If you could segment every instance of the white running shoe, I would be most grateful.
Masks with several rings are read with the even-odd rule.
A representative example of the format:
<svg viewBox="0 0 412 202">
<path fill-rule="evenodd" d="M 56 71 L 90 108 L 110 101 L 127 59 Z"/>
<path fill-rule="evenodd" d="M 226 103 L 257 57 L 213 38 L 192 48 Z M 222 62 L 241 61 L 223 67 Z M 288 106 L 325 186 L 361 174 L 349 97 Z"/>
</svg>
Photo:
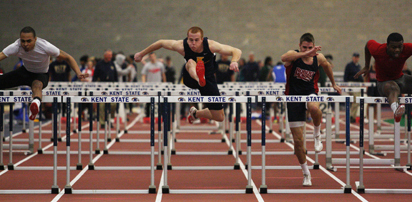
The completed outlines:
<svg viewBox="0 0 412 202">
<path fill-rule="evenodd" d="M 322 151 L 323 147 L 322 141 L 321 138 L 322 138 L 321 135 L 318 135 L 318 136 L 314 138 L 314 144 L 315 152 L 318 153 Z"/>
<path fill-rule="evenodd" d="M 31 104 L 29 108 L 29 119 L 31 120 L 35 120 L 36 117 L 39 112 L 39 107 L 41 103 L 40 102 L 38 99 L 34 99 Z"/>
<path fill-rule="evenodd" d="M 196 119 L 194 116 L 194 113 L 198 110 L 193 106 L 192 106 L 189 111 L 189 115 L 187 117 L 187 121 L 191 124 L 193 124 Z"/>
<path fill-rule="evenodd" d="M 311 177 L 310 173 L 309 175 L 304 174 L 303 177 L 304 175 L 303 182 L 303 186 L 312 186 Z"/>
</svg>

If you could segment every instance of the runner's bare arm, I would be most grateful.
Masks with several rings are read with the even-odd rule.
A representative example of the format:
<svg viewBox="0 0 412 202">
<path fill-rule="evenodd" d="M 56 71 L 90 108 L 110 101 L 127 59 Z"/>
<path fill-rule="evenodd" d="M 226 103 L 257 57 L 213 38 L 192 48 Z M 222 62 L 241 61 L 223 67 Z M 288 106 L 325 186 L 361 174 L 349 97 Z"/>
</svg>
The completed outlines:
<svg viewBox="0 0 412 202">
<path fill-rule="evenodd" d="M 358 78 L 361 75 L 368 75 L 370 70 L 370 65 L 371 57 L 372 57 L 370 52 L 367 46 L 367 43 L 365 46 L 365 65 L 358 73 L 354 75 L 354 78 Z"/>
<path fill-rule="evenodd" d="M 157 50 L 161 48 L 166 48 L 164 49 L 175 51 L 179 53 L 183 56 L 184 56 L 184 51 L 183 40 L 159 40 L 154 43 L 148 46 L 148 47 L 141 51 L 136 53 L 134 58 L 136 62 L 140 62 L 145 55 L 149 53 Z"/>
<path fill-rule="evenodd" d="M 6 58 L 8 57 L 2 52 L 0 52 L 0 61 L 1 61 Z"/>
<path fill-rule="evenodd" d="M 238 72 L 239 71 L 238 66 L 238 60 L 240 59 L 242 52 L 240 49 L 227 45 L 218 43 L 218 42 L 212 40 L 208 40 L 210 50 L 214 53 L 219 53 L 219 54 L 232 56 L 231 64 L 230 65 L 230 69 L 236 72 Z"/>
<path fill-rule="evenodd" d="M 285 66 L 289 66 L 292 62 L 300 58 L 305 57 L 312 57 L 318 55 L 317 51 L 320 51 L 321 49 L 321 47 L 320 46 L 316 46 L 311 49 L 307 51 L 303 52 L 297 52 L 293 50 L 290 50 L 281 56 L 281 61 L 285 63 Z"/>
<path fill-rule="evenodd" d="M 76 74 L 79 79 L 83 79 L 88 77 L 89 76 L 86 72 L 86 74 L 82 73 L 81 72 L 77 63 L 73 57 L 67 53 L 62 50 L 60 50 L 60 54 L 59 54 L 58 58 L 61 59 L 65 60 L 69 65 L 71 68 Z"/>
<path fill-rule="evenodd" d="M 330 64 L 324 56 L 323 54 L 319 53 L 317 56 L 319 64 L 324 70 L 325 72 L 332 84 L 332 86 L 340 95 L 341 93 L 341 88 L 335 84 L 334 78 L 331 64 Z"/>
</svg>

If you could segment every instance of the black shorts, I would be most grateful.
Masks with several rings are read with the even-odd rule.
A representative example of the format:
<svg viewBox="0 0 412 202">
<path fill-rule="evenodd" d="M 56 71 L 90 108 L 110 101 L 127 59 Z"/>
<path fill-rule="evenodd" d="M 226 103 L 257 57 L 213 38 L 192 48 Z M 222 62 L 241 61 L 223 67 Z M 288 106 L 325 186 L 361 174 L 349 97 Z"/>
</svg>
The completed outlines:
<svg viewBox="0 0 412 202">
<path fill-rule="evenodd" d="M 26 85 L 31 87 L 34 80 L 38 80 L 42 82 L 43 84 L 43 90 L 48 84 L 49 78 L 49 74 L 47 73 L 34 73 L 27 71 L 25 67 L 21 65 L 21 67 L 17 69 L 7 73 L 0 75 L 0 90 Z"/>
<path fill-rule="evenodd" d="M 206 85 L 203 87 L 200 86 L 196 80 L 192 78 L 185 68 L 184 66 L 183 69 L 183 83 L 190 88 L 194 89 L 198 89 L 201 95 L 204 96 L 220 96 L 220 93 L 218 89 L 216 80 L 214 76 L 214 75 L 205 77 L 206 81 Z M 204 103 L 206 107 L 210 110 L 219 110 L 223 109 L 223 107 L 222 103 Z"/>
<path fill-rule="evenodd" d="M 291 122 L 299 122 L 306 121 L 306 110 L 307 110 L 305 102 L 288 102 L 287 105 L 287 109 L 288 121 Z"/>
</svg>

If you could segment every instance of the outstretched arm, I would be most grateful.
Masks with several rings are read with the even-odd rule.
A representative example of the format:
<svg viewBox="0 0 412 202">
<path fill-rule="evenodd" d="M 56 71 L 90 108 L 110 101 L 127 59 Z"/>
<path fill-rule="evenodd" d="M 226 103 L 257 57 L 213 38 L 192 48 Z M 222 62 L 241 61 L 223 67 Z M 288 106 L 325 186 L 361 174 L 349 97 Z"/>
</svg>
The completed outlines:
<svg viewBox="0 0 412 202">
<path fill-rule="evenodd" d="M 361 75 L 368 75 L 370 70 L 371 53 L 370 52 L 367 46 L 367 43 L 365 46 L 365 65 L 358 73 L 354 75 L 354 78 L 358 78 Z"/>
<path fill-rule="evenodd" d="M 318 53 L 316 52 L 321 50 L 321 46 L 316 46 L 311 49 L 307 51 L 303 52 L 297 52 L 293 50 L 291 50 L 282 55 L 281 58 L 282 62 L 286 63 L 285 64 L 285 66 L 289 66 L 292 62 L 300 58 L 305 57 L 312 57 L 318 55 Z"/>
<path fill-rule="evenodd" d="M 88 77 L 89 76 L 86 72 L 86 74 L 82 73 L 81 72 L 79 68 L 77 63 L 73 57 L 67 53 L 61 50 L 60 49 L 60 53 L 58 57 L 60 59 L 61 59 L 65 60 L 69 65 L 71 68 L 76 74 L 79 79 L 83 79 Z"/>
<path fill-rule="evenodd" d="M 0 52 L 0 61 L 1 61 L 6 58 L 8 57 L 2 52 Z"/>
<path fill-rule="evenodd" d="M 326 59 L 323 54 L 321 54 L 317 55 L 320 66 L 324 69 L 325 72 L 332 84 L 332 86 L 340 95 L 341 93 L 341 88 L 335 84 L 333 73 L 331 65 Z"/>
<path fill-rule="evenodd" d="M 179 53 L 184 56 L 184 53 L 183 40 L 159 40 L 157 41 L 141 51 L 136 53 L 134 59 L 136 62 L 140 62 L 145 55 L 152 52 L 157 50 L 161 48 L 165 48 L 166 49 L 175 51 Z"/>
<path fill-rule="evenodd" d="M 212 40 L 208 40 L 210 50 L 214 53 L 219 53 L 219 54 L 232 56 L 232 58 L 230 66 L 230 70 L 232 70 L 236 72 L 239 72 L 238 64 L 238 60 L 240 59 L 242 52 L 240 49 L 227 45 L 218 43 L 218 42 Z"/>
</svg>

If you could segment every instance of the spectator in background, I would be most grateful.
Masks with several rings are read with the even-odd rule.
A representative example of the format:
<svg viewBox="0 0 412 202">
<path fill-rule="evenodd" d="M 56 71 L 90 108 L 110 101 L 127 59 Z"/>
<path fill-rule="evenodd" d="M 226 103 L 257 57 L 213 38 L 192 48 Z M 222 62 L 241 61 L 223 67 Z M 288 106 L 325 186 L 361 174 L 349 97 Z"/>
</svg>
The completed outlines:
<svg viewBox="0 0 412 202">
<path fill-rule="evenodd" d="M 134 55 L 128 55 L 130 56 L 126 58 L 126 60 L 130 69 L 130 81 L 132 82 L 136 82 L 138 81 L 137 76 L 137 66 L 135 62 L 134 61 Z"/>
<path fill-rule="evenodd" d="M 249 55 L 249 60 L 245 66 L 244 68 L 244 72 L 243 77 L 244 75 L 244 81 L 248 82 L 252 81 L 253 82 L 258 80 L 259 70 L 259 66 L 257 62 L 255 61 L 255 57 L 253 52 L 252 51 Z"/>
<path fill-rule="evenodd" d="M 52 62 L 49 66 L 49 80 L 52 81 L 70 81 L 71 76 L 70 75 L 70 70 L 71 70 L 68 63 L 64 60 L 60 58 L 56 58 L 56 60 Z"/>
<path fill-rule="evenodd" d="M 216 62 L 217 64 L 217 70 L 215 74 L 216 76 L 216 80 L 217 84 L 222 84 L 225 82 L 235 82 L 234 71 L 229 69 L 231 63 L 227 55 L 221 55 L 221 59 Z"/>
<path fill-rule="evenodd" d="M 259 81 L 270 81 L 268 80 L 269 76 L 269 73 L 273 66 L 272 62 L 272 58 L 268 56 L 268 57 L 265 58 L 264 66 L 262 67 L 261 68 L 259 74 Z"/>
<path fill-rule="evenodd" d="M 142 75 L 142 82 L 146 83 L 147 82 L 166 82 L 165 68 L 162 62 L 158 61 L 154 52 L 149 53 L 149 59 L 150 61 L 145 64 L 143 68 L 141 73 Z M 146 117 L 149 117 L 150 113 L 150 104 L 147 103 L 145 107 L 145 113 Z"/>
<path fill-rule="evenodd" d="M 236 81 L 244 81 L 244 77 L 245 65 L 246 63 L 244 58 L 240 58 L 239 63 L 239 72 L 235 72 L 235 75 Z"/>
<path fill-rule="evenodd" d="M 126 82 L 130 80 L 130 76 L 131 68 L 128 68 L 131 66 L 128 66 L 125 62 L 126 56 L 121 53 L 119 53 L 115 56 L 114 65 L 115 65 L 118 77 L 118 81 L 121 82 Z"/>
<path fill-rule="evenodd" d="M 80 66 L 79 66 L 81 73 L 86 67 L 86 63 L 87 63 L 89 58 L 88 55 L 83 55 L 80 59 Z M 72 81 L 77 81 L 79 80 L 76 74 L 72 79 L 71 81 L 74 82 Z"/>
<path fill-rule="evenodd" d="M 285 67 L 281 61 L 280 61 L 278 62 L 277 62 L 276 66 L 273 67 L 271 74 L 268 75 L 268 80 L 272 80 L 276 83 L 286 83 L 286 76 Z"/>
<path fill-rule="evenodd" d="M 113 52 L 110 50 L 106 50 L 104 54 L 103 60 L 100 60 L 96 65 L 93 77 L 93 82 L 118 82 L 118 78 L 117 71 L 113 62 L 112 63 L 112 58 Z M 105 116 L 104 109 L 104 104 L 100 104 L 99 119 L 100 126 L 103 128 L 104 126 L 104 120 Z M 111 116 L 114 117 L 114 113 L 116 109 L 116 103 L 111 103 L 110 108 Z"/>
<path fill-rule="evenodd" d="M 80 80 L 83 82 L 92 82 L 92 78 L 94 74 L 94 71 L 95 67 L 93 65 L 93 61 L 89 60 L 86 64 L 85 68 L 86 69 L 82 70 L 82 73 L 86 74 L 86 73 L 90 76 L 88 77 Z"/>
<path fill-rule="evenodd" d="M 165 62 L 165 71 L 166 81 L 168 82 L 175 83 L 175 75 L 176 73 L 175 68 L 172 63 L 171 58 L 170 56 L 167 56 Z"/>
<path fill-rule="evenodd" d="M 352 61 L 347 64 L 345 68 L 344 75 L 344 82 L 363 82 L 363 78 L 361 77 L 354 78 L 354 77 L 361 69 L 361 67 L 359 63 L 359 53 L 355 52 L 352 56 Z M 350 122 L 352 123 L 356 122 L 356 119 L 359 106 L 359 103 L 353 102 L 352 104 L 351 102 L 350 117 Z M 361 96 L 359 92 L 353 92 L 355 93 L 350 93 L 350 95 L 353 95 L 355 101 L 357 96 Z"/>
<path fill-rule="evenodd" d="M 319 68 L 319 79 L 318 83 L 319 82 L 321 87 L 326 87 L 326 84 L 327 76 L 324 70 L 322 69 L 324 68 Z M 333 56 L 330 54 L 326 54 L 328 55 L 325 55 L 326 60 L 330 63 L 332 70 L 334 67 L 332 62 L 333 60 Z"/>
</svg>

